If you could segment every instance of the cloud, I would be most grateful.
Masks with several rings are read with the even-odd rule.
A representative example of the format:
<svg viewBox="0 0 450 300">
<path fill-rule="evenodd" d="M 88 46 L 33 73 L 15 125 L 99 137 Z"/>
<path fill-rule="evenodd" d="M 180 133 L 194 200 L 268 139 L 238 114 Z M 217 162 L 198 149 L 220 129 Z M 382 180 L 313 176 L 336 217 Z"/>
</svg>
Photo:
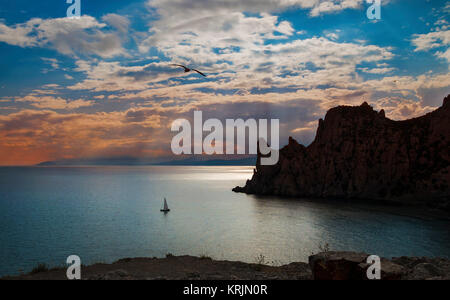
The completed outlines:
<svg viewBox="0 0 450 300">
<path fill-rule="evenodd" d="M 0 23 L 0 41 L 13 45 L 23 47 L 49 47 L 54 49 L 63 54 L 72 56 L 81 55 L 94 55 L 107 58 L 125 54 L 120 37 L 114 32 L 106 31 L 106 24 L 100 23 L 94 18 L 89 16 L 82 16 L 80 19 L 70 18 L 43 19 L 35 18 L 23 23 L 10 26 Z M 110 15 L 107 20 L 117 19 Z"/>
<path fill-rule="evenodd" d="M 336 33 L 329 33 L 325 35 L 328 39 L 333 40 L 337 40 L 339 37 L 340 36 Z"/>
<path fill-rule="evenodd" d="M 374 74 L 384 74 L 392 72 L 396 70 L 395 68 L 362 68 L 358 69 L 365 73 Z"/>
<path fill-rule="evenodd" d="M 42 57 L 41 59 L 45 62 L 49 64 L 50 64 L 51 67 L 55 70 L 60 68 L 59 63 L 59 61 L 58 60 L 54 58 L 50 58 Z"/>
<path fill-rule="evenodd" d="M 102 17 L 102 21 L 103 21 L 120 32 L 123 33 L 127 33 L 129 29 L 130 24 L 130 20 L 126 17 L 116 14 L 111 13 L 106 15 Z"/>
<path fill-rule="evenodd" d="M 6 116 L 0 115 L 0 156 L 3 164 L 15 165 L 34 164 L 44 161 L 57 159 L 81 157 L 117 156 L 125 155 L 144 156 L 156 156 L 169 153 L 171 145 L 160 142 L 159 138 L 167 134 L 169 129 L 161 127 L 159 117 L 150 115 L 141 123 L 127 117 L 127 112 L 117 112 L 89 114 L 63 114 L 52 111 L 42 110 L 23 110 Z"/>
<path fill-rule="evenodd" d="M 158 105 L 173 109 L 180 113 L 201 105 L 224 103 L 255 102 L 276 103 L 288 102 L 297 99 L 313 99 L 320 102 L 330 98 L 336 103 L 338 98 L 344 101 L 359 88 L 364 89 L 363 81 L 356 72 L 358 64 L 371 63 L 387 68 L 385 61 L 394 58 L 391 49 L 370 45 L 363 45 L 356 43 L 341 43 L 317 37 L 274 44 L 265 43 L 257 30 L 256 37 L 244 40 L 239 48 L 228 47 L 219 50 L 212 45 L 202 49 L 208 59 L 203 63 L 203 57 L 198 58 L 197 53 L 188 47 L 173 40 L 166 40 L 167 48 L 165 54 L 172 57 L 174 62 L 181 62 L 185 59 L 204 64 L 200 69 L 209 75 L 206 79 L 170 66 L 169 62 L 151 63 L 142 65 L 128 66 L 118 62 L 91 61 L 77 60 L 77 71 L 85 73 L 86 79 L 68 88 L 74 90 L 91 90 L 97 92 L 116 92 L 108 97 L 112 100 L 144 103 L 150 105 Z M 185 41 L 193 44 L 200 34 L 194 33 L 190 35 L 194 40 Z M 270 17 L 270 24 L 277 24 L 277 18 Z M 381 68 L 371 71 L 380 73 L 389 71 Z M 252 36 L 252 34 L 241 30 L 242 34 Z M 335 87 L 324 90 L 323 86 Z M 270 33 L 269 29 L 260 32 Z M 360 97 L 356 102 L 362 101 Z"/>
<path fill-rule="evenodd" d="M 32 106 L 36 108 L 47 109 L 62 110 L 66 110 L 77 109 L 82 107 L 86 107 L 93 106 L 94 102 L 81 99 L 76 100 L 68 101 L 60 97 L 56 97 L 47 95 L 41 95 L 35 92 L 24 97 L 15 99 L 16 102 L 27 102 Z"/>
<path fill-rule="evenodd" d="M 393 58 L 392 48 L 357 43 L 337 43 L 337 31 L 328 37 L 314 37 L 306 39 L 290 40 L 296 31 L 290 22 L 284 21 L 270 13 L 293 7 L 299 7 L 312 9 L 327 1 L 272 1 L 268 0 L 248 1 L 209 1 L 153 0 L 148 2 L 150 7 L 156 11 L 159 18 L 151 22 L 150 35 L 139 44 L 140 51 L 147 54 L 150 49 L 155 49 L 172 61 L 197 67 L 208 74 L 208 78 L 199 83 L 197 79 L 191 84 L 184 82 L 180 90 L 175 87 L 179 82 L 170 82 L 160 89 L 151 86 L 149 91 L 137 95 L 145 94 L 149 97 L 169 97 L 174 96 L 192 101 L 204 101 L 198 98 L 216 96 L 221 91 L 227 93 L 250 94 L 255 91 L 261 91 L 275 89 L 307 89 L 322 85 L 346 86 L 349 81 L 360 80 L 356 72 L 358 65 L 364 62 L 382 62 Z M 333 1 L 336 5 L 334 9 L 339 10 L 348 7 L 356 8 L 361 1 Z M 387 72 L 387 69 L 372 70 L 372 72 Z M 79 87 L 87 86 L 84 81 Z M 204 93 L 206 90 L 218 92 Z M 168 91 L 169 87 L 173 92 Z"/>
<path fill-rule="evenodd" d="M 418 34 L 414 35 L 414 39 L 412 41 L 416 48 L 415 51 L 423 51 L 428 50 L 439 47 L 446 46 L 450 44 L 450 30 L 445 30 L 447 31 L 442 31 L 432 32 L 425 34 Z"/>
<path fill-rule="evenodd" d="M 174 19 L 181 14 L 185 16 L 214 15 L 212 14 L 225 14 L 235 12 L 268 13 L 283 11 L 289 8 L 301 8 L 310 10 L 310 16 L 318 16 L 325 13 L 330 13 L 346 9 L 358 9 L 364 0 L 246 0 L 244 1 L 238 0 L 154 0 L 148 0 L 149 7 L 156 9 L 159 14 L 166 18 L 170 16 Z"/>
<path fill-rule="evenodd" d="M 130 156 L 144 157 L 171 156 L 170 139 L 174 135 L 170 130 L 171 122 L 179 118 L 192 119 L 194 107 L 184 112 L 156 107 L 147 107 L 143 108 L 132 108 L 119 112 L 103 112 L 87 114 L 77 113 L 62 113 L 46 110 L 24 110 L 4 116 L 0 115 L 0 155 L 4 158 L 1 162 L 11 164 L 32 164 L 48 160 L 78 157 L 121 156 L 125 155 Z M 293 129 L 300 126 L 306 126 L 304 122 L 311 122 L 315 117 L 314 113 L 317 108 L 313 101 L 306 100 L 281 104 L 247 103 L 225 103 L 217 105 L 206 104 L 196 107 L 203 111 L 205 119 L 213 116 L 220 119 L 241 117 L 248 118 L 282 118 L 282 126 Z M 282 134 L 282 140 L 287 141 L 289 130 Z M 293 127 L 288 122 L 294 122 Z"/>
<path fill-rule="evenodd" d="M 69 89 L 76 90 L 114 91 L 129 90 L 145 90 L 151 88 L 150 84 L 186 75 L 178 68 L 173 67 L 166 63 L 151 63 L 140 66 L 123 66 L 118 62 L 90 61 L 79 60 L 75 71 L 83 72 L 87 78 L 83 81 L 69 87 Z"/>
<path fill-rule="evenodd" d="M 355 9 L 359 8 L 363 1 L 364 0 L 353 0 L 333 1 L 335 0 L 329 1 L 325 1 L 321 0 L 323 1 L 314 1 L 315 3 L 310 13 L 311 16 L 318 16 L 322 14 L 336 12 L 336 11 L 340 11 L 346 9 Z"/>
<path fill-rule="evenodd" d="M 36 39 L 28 35 L 32 33 L 34 21 L 32 23 L 31 21 L 26 24 L 20 24 L 12 27 L 8 27 L 0 21 L 0 41 L 7 43 L 11 45 L 23 47 L 30 47 L 36 45 Z"/>
<path fill-rule="evenodd" d="M 136 32 L 127 17 L 111 13 L 98 19 L 86 16 L 80 20 L 62 19 L 33 19 L 25 23 L 7 26 L 0 20 L 0 40 L 21 47 L 48 47 L 74 58 L 76 66 L 65 76 L 67 86 L 52 84 L 36 88 L 25 97 L 15 97 L 15 102 L 6 103 L 14 110 L 0 113 L 0 156 L 10 163 L 31 163 L 62 158 L 124 155 L 141 156 L 170 155 L 171 121 L 180 118 L 192 119 L 193 110 L 202 110 L 205 118 L 280 118 L 283 144 L 291 134 L 306 145 L 314 138 L 317 122 L 329 108 L 339 105 L 359 105 L 365 100 L 378 109 L 385 109 L 387 116 L 394 119 L 404 119 L 424 114 L 441 105 L 450 85 L 448 74 L 402 75 L 396 75 L 396 49 L 388 46 L 378 46 L 357 36 L 341 35 L 335 23 L 328 29 L 308 29 L 308 36 L 300 25 L 286 21 L 278 12 L 294 8 L 302 8 L 307 11 L 297 10 L 303 19 L 348 9 L 359 9 L 364 1 L 298 0 L 220 0 L 148 0 L 151 16 L 147 33 Z M 448 59 L 448 35 L 441 29 L 446 25 L 441 21 L 436 24 L 441 31 L 412 37 L 416 51 L 431 51 L 438 57 Z M 170 66 L 171 63 L 183 63 L 207 73 L 207 78 Z M 128 49 L 126 56 L 123 44 L 132 36 L 141 53 Z M 44 58 L 45 62 L 56 69 L 61 63 L 57 60 Z"/>
<path fill-rule="evenodd" d="M 441 52 L 439 51 L 434 54 L 440 58 L 445 59 L 449 62 L 450 62 L 450 48 L 448 49 L 444 52 Z"/>
<path fill-rule="evenodd" d="M 381 80 L 374 80 L 348 83 L 346 87 L 342 86 L 334 88 L 321 89 L 313 87 L 307 90 L 297 90 L 286 93 L 277 93 L 233 95 L 233 94 L 212 95 L 181 86 L 161 87 L 155 91 L 144 90 L 133 97 L 155 97 L 155 93 L 167 96 L 164 101 L 149 101 L 142 107 L 137 106 L 120 111 L 89 113 L 77 113 L 57 112 L 46 110 L 24 110 L 0 116 L 0 155 L 4 158 L 2 162 L 9 164 L 28 164 L 57 159 L 83 157 L 116 156 L 158 157 L 171 155 L 170 148 L 170 140 L 173 135 L 169 128 L 172 121 L 179 118 L 192 119 L 194 109 L 203 111 L 204 119 L 215 118 L 222 120 L 229 118 L 281 119 L 281 144 L 286 143 L 290 134 L 305 144 L 310 143 L 314 137 L 318 119 L 323 117 L 327 109 L 341 104 L 352 105 L 359 105 L 366 100 L 377 109 L 385 109 L 387 116 L 396 119 L 405 119 L 421 115 L 436 109 L 430 99 L 438 99 L 441 106 L 442 100 L 441 93 L 448 87 L 450 78 L 444 75 L 434 76 L 429 75 L 417 77 L 386 77 Z M 34 95 L 22 100 L 44 107 L 49 103 L 62 104 L 55 109 L 63 108 L 66 104 L 60 99 L 45 95 Z M 182 106 L 178 100 L 187 97 L 194 98 L 196 101 L 187 101 Z M 386 96 L 370 97 L 376 93 L 381 94 L 386 90 Z M 414 98 L 418 95 L 420 102 Z M 123 100 L 127 97 L 117 96 Z"/>
<path fill-rule="evenodd" d="M 262 44 L 264 40 L 271 39 L 285 39 L 293 34 L 294 30 L 289 22 L 285 21 L 279 22 L 278 17 L 266 14 L 253 17 L 249 17 L 241 12 L 214 16 L 207 16 L 181 22 L 169 23 L 165 20 L 157 21 L 151 29 L 151 35 L 140 44 L 140 48 L 141 52 L 146 52 L 152 47 L 157 47 L 165 52 L 169 55 L 182 53 L 175 53 L 178 49 L 183 53 L 186 49 L 190 53 L 195 52 L 197 57 L 201 57 L 203 62 L 212 61 L 216 56 L 209 58 L 211 54 L 209 50 L 213 48 L 226 52 L 233 47 L 243 47 L 253 44 Z M 175 45 L 179 47 L 173 51 L 169 49 Z"/>
<path fill-rule="evenodd" d="M 442 31 L 431 32 L 426 34 L 417 34 L 413 36 L 412 42 L 415 47 L 415 51 L 428 51 L 432 49 L 439 48 L 446 48 L 444 52 L 440 51 L 435 52 L 436 56 L 447 60 L 447 62 L 450 62 L 450 55 L 448 47 L 450 44 L 450 30 L 444 30 Z"/>
</svg>

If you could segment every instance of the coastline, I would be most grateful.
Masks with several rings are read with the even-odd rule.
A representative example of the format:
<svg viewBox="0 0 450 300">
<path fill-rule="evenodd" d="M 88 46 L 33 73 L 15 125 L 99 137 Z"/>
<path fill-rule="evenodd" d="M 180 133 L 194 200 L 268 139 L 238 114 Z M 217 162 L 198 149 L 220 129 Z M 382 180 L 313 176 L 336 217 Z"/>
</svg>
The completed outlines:
<svg viewBox="0 0 450 300">
<path fill-rule="evenodd" d="M 273 266 L 267 265 L 262 262 L 253 264 L 240 262 L 214 260 L 208 257 L 178 256 L 168 255 L 164 258 L 127 258 L 119 260 L 111 264 L 95 264 L 82 267 L 82 280 L 89 280 L 211 280 L 215 281 L 228 280 L 260 280 L 264 281 L 269 280 L 366 280 L 367 269 L 370 265 L 366 263 L 368 254 L 352 252 L 340 252 L 328 251 L 309 256 L 309 262 L 295 262 L 281 266 Z M 409 257 L 387 259 L 381 258 L 381 280 L 450 280 L 450 260 L 441 258 Z M 30 273 L 16 276 L 7 276 L 0 278 L 0 280 L 66 280 L 66 267 L 38 270 Z"/>
</svg>

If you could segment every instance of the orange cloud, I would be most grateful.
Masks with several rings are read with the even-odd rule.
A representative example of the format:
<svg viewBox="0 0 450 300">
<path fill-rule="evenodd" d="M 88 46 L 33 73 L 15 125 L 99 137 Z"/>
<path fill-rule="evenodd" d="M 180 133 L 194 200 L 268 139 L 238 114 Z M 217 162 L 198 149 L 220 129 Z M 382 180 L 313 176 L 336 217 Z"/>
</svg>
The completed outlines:
<svg viewBox="0 0 450 300">
<path fill-rule="evenodd" d="M 27 165 L 49 160 L 83 157 L 130 155 L 139 156 L 157 156 L 167 152 L 157 142 L 161 139 L 157 136 L 163 136 L 166 129 L 161 126 L 161 117 L 157 115 L 149 115 L 141 119 L 128 115 L 129 112 L 119 112 L 88 114 L 61 114 L 51 111 L 22 110 L 22 111 L 4 116 L 0 116 L 0 165 Z"/>
</svg>

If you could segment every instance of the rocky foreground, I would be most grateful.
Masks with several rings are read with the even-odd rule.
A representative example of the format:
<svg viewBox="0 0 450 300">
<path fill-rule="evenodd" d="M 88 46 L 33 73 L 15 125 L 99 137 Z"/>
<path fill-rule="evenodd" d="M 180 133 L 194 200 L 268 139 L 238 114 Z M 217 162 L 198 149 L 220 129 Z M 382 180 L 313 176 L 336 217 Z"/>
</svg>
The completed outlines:
<svg viewBox="0 0 450 300">
<path fill-rule="evenodd" d="M 358 107 L 340 106 L 329 110 L 324 120 L 320 119 L 315 141 L 306 148 L 290 137 L 288 145 L 280 150 L 280 160 L 275 166 L 261 166 L 259 154 L 254 177 L 243 187 L 235 187 L 234 191 L 250 194 L 301 197 L 360 199 L 403 204 L 423 205 L 450 211 L 450 95 L 444 99 L 442 107 L 422 117 L 403 121 L 394 121 L 386 118 L 383 110 L 378 112 L 366 103 Z"/>
<path fill-rule="evenodd" d="M 82 268 L 82 279 L 89 280 L 367 280 L 367 270 L 369 266 L 366 262 L 368 255 L 363 253 L 345 252 L 324 252 L 309 257 L 309 263 L 292 263 L 288 265 L 277 267 L 258 264 L 249 264 L 240 262 L 216 261 L 209 258 L 202 258 L 187 256 L 170 256 L 163 259 L 146 258 L 123 259 L 111 264 L 96 264 Z M 386 280 L 450 280 L 450 260 L 444 259 L 416 258 L 401 257 L 389 260 L 381 259 L 381 279 Z M 66 280 L 66 269 L 54 269 L 15 277 L 5 277 L 4 280 Z"/>
</svg>

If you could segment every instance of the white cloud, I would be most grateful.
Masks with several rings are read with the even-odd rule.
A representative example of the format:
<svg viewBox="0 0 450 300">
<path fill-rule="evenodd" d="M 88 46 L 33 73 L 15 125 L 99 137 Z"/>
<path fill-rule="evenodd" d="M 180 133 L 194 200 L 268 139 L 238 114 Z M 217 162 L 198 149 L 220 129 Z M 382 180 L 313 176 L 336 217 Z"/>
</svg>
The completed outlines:
<svg viewBox="0 0 450 300">
<path fill-rule="evenodd" d="M 450 62 L 450 48 L 448 49 L 444 52 L 437 52 L 434 54 L 440 58 L 445 59 L 449 62 Z"/>
<path fill-rule="evenodd" d="M 126 17 L 116 14 L 111 13 L 104 16 L 102 18 L 103 21 L 120 32 L 123 33 L 127 33 L 129 29 L 130 23 L 129 19 Z"/>
<path fill-rule="evenodd" d="M 320 1 L 315 1 L 316 3 L 311 11 L 311 16 L 318 16 L 325 13 L 329 13 L 338 11 L 346 9 L 355 9 L 359 8 L 363 0 L 347 0 L 337 1 L 331 0 L 327 1 L 322 0 Z"/>
<path fill-rule="evenodd" d="M 35 23 L 30 21 L 26 24 L 20 24 L 12 27 L 8 27 L 0 21 L 0 41 L 16 46 L 25 47 L 36 46 L 36 39 L 29 36 L 33 30 L 33 24 Z"/>
<path fill-rule="evenodd" d="M 395 68 L 360 68 L 361 71 L 365 73 L 374 74 L 384 74 L 389 73 L 395 70 Z"/>
<path fill-rule="evenodd" d="M 51 58 L 42 57 L 41 59 L 45 62 L 49 64 L 54 70 L 59 69 L 60 65 L 59 67 L 59 61 L 57 59 Z"/>
<path fill-rule="evenodd" d="M 259 16 L 249 17 L 240 11 L 235 13 L 213 16 L 190 20 L 183 22 L 167 23 L 164 21 L 157 21 L 152 28 L 151 36 L 141 43 L 140 48 L 141 52 L 147 52 L 150 47 L 157 47 L 169 54 L 177 52 L 177 49 L 171 50 L 175 45 L 181 52 L 197 52 L 197 57 L 203 57 L 203 61 L 212 60 L 206 56 L 205 50 L 215 48 L 245 47 L 252 44 L 261 44 L 268 39 L 285 39 L 293 34 L 294 30 L 289 22 L 285 21 L 279 22 L 278 17 L 267 14 L 263 14 Z"/>
<path fill-rule="evenodd" d="M 416 47 L 415 51 L 428 51 L 436 48 L 447 47 L 447 48 L 444 52 L 440 51 L 435 52 L 435 55 L 440 58 L 445 59 L 450 63 L 450 53 L 448 47 L 450 45 L 450 30 L 446 30 L 442 31 L 431 32 L 426 34 L 420 34 L 414 35 L 414 39 L 412 41 L 413 45 Z"/>
<path fill-rule="evenodd" d="M 445 30 L 447 31 L 443 31 L 431 32 L 427 34 L 418 34 L 414 35 L 414 39 L 412 41 L 416 48 L 415 51 L 422 51 L 429 50 L 435 48 L 444 46 L 448 46 L 450 43 L 450 30 Z"/>
<path fill-rule="evenodd" d="M 194 65 L 200 64 L 201 70 L 208 74 L 208 78 L 204 79 L 190 73 L 186 74 L 178 68 L 174 68 L 163 62 L 146 64 L 141 66 L 124 66 L 118 62 L 86 61 L 78 61 L 76 70 L 85 73 L 87 78 L 70 89 L 91 89 L 96 91 L 149 90 L 151 95 L 165 97 L 169 94 L 178 94 L 180 98 L 189 98 L 209 96 L 209 93 L 201 93 L 193 90 L 200 88 L 206 88 L 216 90 L 237 90 L 241 93 L 256 88 L 311 88 L 321 85 L 344 85 L 350 81 L 354 81 L 357 75 L 355 71 L 358 65 L 364 62 L 377 63 L 391 59 L 393 55 L 390 49 L 371 45 L 361 45 L 353 43 L 340 43 L 323 38 L 314 38 L 291 41 L 279 44 L 265 44 L 258 31 L 254 36 L 248 32 L 240 33 L 249 36 L 241 41 L 236 38 L 234 42 L 240 45 L 238 50 L 228 47 L 218 51 L 211 35 L 211 44 L 199 45 L 196 39 L 201 37 L 193 32 L 192 39 L 186 39 L 184 44 L 170 39 L 158 42 L 166 47 L 159 49 L 175 62 L 191 61 Z M 171 93 L 179 83 L 175 79 L 182 76 L 187 76 L 191 79 L 196 79 L 191 83 L 185 82 L 176 93 Z"/>
<path fill-rule="evenodd" d="M 178 16 L 183 15 L 184 18 L 191 16 L 202 16 L 222 14 L 237 12 L 270 13 L 285 10 L 289 8 L 297 8 L 310 9 L 310 16 L 317 16 L 326 13 L 330 13 L 346 9 L 358 9 L 364 0 L 244 0 L 154 0 L 148 0 L 148 5 L 157 10 L 159 14 L 166 18 L 170 17 L 173 21 Z"/>
<path fill-rule="evenodd" d="M 120 39 L 115 32 L 111 32 L 104 30 L 107 24 L 99 23 L 95 18 L 88 16 L 84 16 L 78 19 L 70 18 L 43 19 L 35 18 L 23 23 L 10 26 L 0 23 L 0 41 L 13 45 L 23 47 L 50 47 L 55 49 L 62 54 L 75 56 L 79 54 L 92 55 L 108 58 L 124 54 L 124 50 Z M 106 19 L 112 20 L 111 16 Z"/>
<path fill-rule="evenodd" d="M 78 90 L 112 91 L 131 90 L 142 90 L 149 89 L 151 84 L 185 75 L 179 68 L 175 68 L 166 63 L 151 63 L 141 66 L 123 66 L 118 62 L 90 61 L 79 60 L 75 71 L 82 72 L 88 77 L 83 81 L 69 87 L 69 89 Z"/>
<path fill-rule="evenodd" d="M 339 37 L 340 36 L 336 33 L 329 33 L 325 35 L 326 37 L 332 40 L 337 40 Z"/>
</svg>

